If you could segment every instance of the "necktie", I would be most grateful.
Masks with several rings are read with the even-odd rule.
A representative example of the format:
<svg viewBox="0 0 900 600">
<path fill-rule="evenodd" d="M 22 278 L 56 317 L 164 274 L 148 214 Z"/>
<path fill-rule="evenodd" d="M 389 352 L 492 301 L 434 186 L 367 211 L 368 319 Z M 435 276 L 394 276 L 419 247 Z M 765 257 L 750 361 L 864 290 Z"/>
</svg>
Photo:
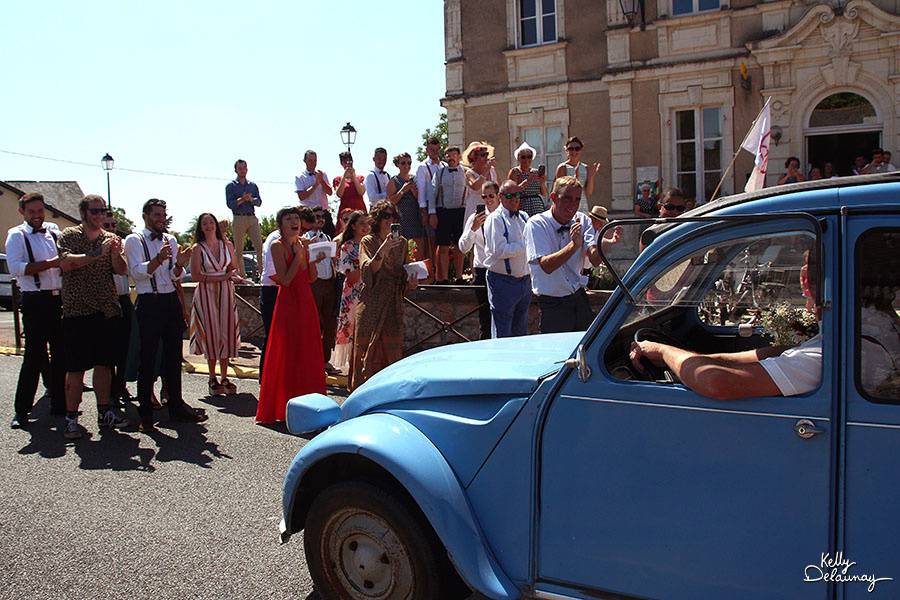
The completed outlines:
<svg viewBox="0 0 900 600">
<path fill-rule="evenodd" d="M 158 240 L 162 240 L 163 236 L 161 235 L 163 234 L 151 233 L 150 239 L 152 240 L 150 241 Z"/>
<path fill-rule="evenodd" d="M 42 228 L 38 229 L 34 229 L 32 232 L 32 233 L 37 234 L 42 234 L 46 233 L 46 228 Z"/>
<path fill-rule="evenodd" d="M 459 170 L 456 168 L 448 168 L 448 171 L 451 172 L 456 172 Z"/>
</svg>

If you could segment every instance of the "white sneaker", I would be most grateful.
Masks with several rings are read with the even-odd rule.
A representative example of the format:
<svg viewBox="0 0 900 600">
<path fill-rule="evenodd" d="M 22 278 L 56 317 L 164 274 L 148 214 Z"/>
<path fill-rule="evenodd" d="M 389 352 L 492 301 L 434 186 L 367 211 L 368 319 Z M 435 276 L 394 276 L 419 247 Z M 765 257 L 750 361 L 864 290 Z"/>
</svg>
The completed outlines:
<svg viewBox="0 0 900 600">
<path fill-rule="evenodd" d="M 71 440 L 80 439 L 83 435 L 78 423 L 77 419 L 73 419 L 66 417 L 65 423 L 64 438 Z"/>
</svg>

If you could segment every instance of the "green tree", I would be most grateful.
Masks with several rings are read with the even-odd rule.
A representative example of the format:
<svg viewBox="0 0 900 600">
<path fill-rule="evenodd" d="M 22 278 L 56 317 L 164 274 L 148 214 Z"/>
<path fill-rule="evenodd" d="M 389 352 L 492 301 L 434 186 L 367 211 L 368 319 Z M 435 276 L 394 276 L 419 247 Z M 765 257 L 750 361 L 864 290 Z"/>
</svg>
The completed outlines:
<svg viewBox="0 0 900 600">
<path fill-rule="evenodd" d="M 113 207 L 112 209 L 117 226 L 117 231 L 120 233 L 129 234 L 133 232 L 135 224 L 132 220 L 127 217 L 124 209 L 117 207 Z"/>
<path fill-rule="evenodd" d="M 449 143 L 448 132 L 448 127 L 447 112 L 442 112 L 439 116 L 438 122 L 433 129 L 428 127 L 422 135 L 422 145 L 416 149 L 416 154 L 418 161 L 422 162 L 426 159 L 427 155 L 424 147 L 427 141 L 431 137 L 435 137 L 440 141 L 441 155 Z"/>
</svg>

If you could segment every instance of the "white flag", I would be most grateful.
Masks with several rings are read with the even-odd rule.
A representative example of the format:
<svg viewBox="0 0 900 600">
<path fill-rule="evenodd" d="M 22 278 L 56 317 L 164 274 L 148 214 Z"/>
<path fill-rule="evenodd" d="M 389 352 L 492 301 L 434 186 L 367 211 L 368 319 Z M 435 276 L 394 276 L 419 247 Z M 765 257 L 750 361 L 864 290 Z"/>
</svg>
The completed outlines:
<svg viewBox="0 0 900 600">
<path fill-rule="evenodd" d="M 770 97 L 765 104 L 740 147 L 755 154 L 755 166 L 744 188 L 745 192 L 750 192 L 761 189 L 765 186 L 765 177 L 767 168 L 770 140 L 771 128 Z"/>
</svg>

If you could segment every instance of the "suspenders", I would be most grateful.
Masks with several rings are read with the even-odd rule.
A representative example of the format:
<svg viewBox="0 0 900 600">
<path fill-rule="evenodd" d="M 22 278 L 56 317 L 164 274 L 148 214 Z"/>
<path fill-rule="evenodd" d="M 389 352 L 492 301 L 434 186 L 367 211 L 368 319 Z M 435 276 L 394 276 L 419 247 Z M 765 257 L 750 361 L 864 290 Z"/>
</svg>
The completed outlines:
<svg viewBox="0 0 900 600">
<path fill-rule="evenodd" d="M 149 262 L 151 259 L 148 246 L 143 233 L 139 234 L 145 257 L 145 260 Z M 150 281 L 153 294 L 158 294 L 158 290 L 157 283 L 155 279 L 155 271 L 150 277 Z M 162 240 L 164 244 L 168 243 L 167 237 L 163 233 Z M 172 259 L 170 255 L 168 261 L 170 271 L 172 267 Z"/>
<path fill-rule="evenodd" d="M 506 220 L 502 214 L 499 215 L 504 226 L 504 237 L 509 244 L 509 235 L 508 226 Z M 508 276 L 512 274 L 511 266 L 509 258 L 505 258 L 504 261 L 506 271 Z M 519 215 L 517 218 L 521 218 Z"/>
<path fill-rule="evenodd" d="M 381 194 L 382 192 L 382 187 L 380 183 L 380 178 L 378 173 L 374 170 L 370 171 L 374 176 L 376 183 L 378 193 Z"/>
<path fill-rule="evenodd" d="M 23 237 L 30 263 L 36 263 L 31 244 L 27 236 L 28 234 L 23 229 Z M 41 288 L 40 279 L 38 273 L 34 273 L 33 276 L 35 286 L 39 291 Z M 56 234 L 52 231 L 48 230 L 54 241 L 54 246 L 58 242 Z"/>
</svg>

